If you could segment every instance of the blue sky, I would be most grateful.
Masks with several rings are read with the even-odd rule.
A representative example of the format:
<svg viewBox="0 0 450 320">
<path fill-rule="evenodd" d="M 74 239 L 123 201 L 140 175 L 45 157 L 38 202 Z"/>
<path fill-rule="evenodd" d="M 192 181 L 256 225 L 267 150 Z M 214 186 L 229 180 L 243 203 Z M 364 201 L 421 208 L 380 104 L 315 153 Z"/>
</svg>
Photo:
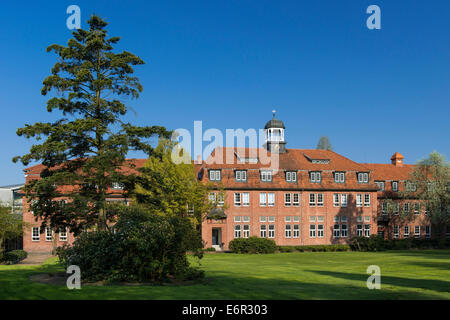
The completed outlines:
<svg viewBox="0 0 450 320">
<path fill-rule="evenodd" d="M 136 111 L 127 118 L 138 125 L 163 125 L 170 129 L 183 128 L 192 130 L 194 120 L 203 120 L 203 129 L 260 128 L 271 118 L 271 110 L 277 108 L 277 117 L 285 121 L 287 148 L 315 148 L 321 135 L 328 135 L 336 151 L 355 161 L 385 163 L 396 150 L 404 155 L 406 163 L 414 163 L 434 150 L 443 153 L 448 159 L 450 152 L 449 126 L 450 88 L 450 1 L 342 1 L 157 1 L 59 1 L 3 2 L 0 11 L 0 60 L 1 132 L 0 185 L 24 182 L 22 166 L 11 162 L 13 156 L 26 153 L 33 142 L 16 136 L 15 131 L 24 124 L 57 119 L 58 114 L 48 114 L 44 105 L 49 97 L 39 95 L 43 80 L 56 60 L 56 56 L 44 50 L 52 43 L 65 44 L 72 34 L 66 27 L 66 8 L 73 3 L 81 7 L 82 27 L 86 29 L 88 16 L 94 12 L 108 20 L 110 35 L 122 37 L 119 48 L 128 50 L 140 56 L 147 64 L 136 69 L 144 88 L 140 99 L 127 102 Z M 369 30 L 366 26 L 366 7 L 376 3 L 381 9 L 381 30 Z"/>
</svg>

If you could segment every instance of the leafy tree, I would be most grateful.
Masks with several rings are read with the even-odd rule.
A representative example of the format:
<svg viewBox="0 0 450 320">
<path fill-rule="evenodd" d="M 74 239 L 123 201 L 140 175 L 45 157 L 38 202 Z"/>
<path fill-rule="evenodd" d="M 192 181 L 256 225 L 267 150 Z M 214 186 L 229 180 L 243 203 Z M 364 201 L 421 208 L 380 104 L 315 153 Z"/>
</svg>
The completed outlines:
<svg viewBox="0 0 450 320">
<path fill-rule="evenodd" d="M 34 161 L 43 163 L 44 168 L 39 179 L 33 180 L 25 186 L 26 195 L 32 204 L 32 209 L 35 215 L 43 219 L 43 227 L 49 224 L 53 228 L 68 228 L 77 235 L 84 229 L 96 226 L 101 230 L 107 230 L 108 221 L 106 197 L 113 183 L 123 184 L 125 197 L 134 189 L 134 162 L 125 160 L 128 151 L 139 150 L 151 155 L 153 150 L 149 139 L 155 136 L 170 136 L 165 128 L 158 126 L 136 127 L 122 120 L 129 108 L 122 102 L 124 98 L 138 98 L 142 88 L 138 78 L 133 75 L 135 66 L 144 64 L 142 59 L 127 51 L 115 53 L 113 48 L 121 38 L 108 36 L 106 30 L 107 22 L 94 14 L 88 21 L 89 30 L 79 29 L 73 32 L 73 36 L 65 46 L 54 44 L 46 49 L 58 54 L 58 61 L 51 70 L 51 74 L 43 82 L 42 95 L 47 95 L 53 90 L 58 94 L 47 101 L 47 112 L 58 110 L 63 114 L 56 122 L 28 124 L 16 131 L 18 135 L 44 142 L 31 146 L 30 153 L 12 158 L 14 162 L 21 161 L 25 166 Z M 61 197 L 69 198 L 68 204 L 58 201 Z"/>
<path fill-rule="evenodd" d="M 426 208 L 430 220 L 440 239 L 442 245 L 445 241 L 446 226 L 450 225 L 450 163 L 446 161 L 444 156 L 434 150 L 428 157 L 418 162 L 410 176 L 406 189 L 401 195 L 405 198 L 416 198 L 422 200 Z"/>
<path fill-rule="evenodd" d="M 327 150 L 328 150 L 332 151 L 333 149 L 329 139 L 327 136 L 322 136 L 319 140 L 318 144 L 316 149 Z"/>
<path fill-rule="evenodd" d="M 12 239 L 21 236 L 23 232 L 24 225 L 25 225 L 20 214 L 12 214 L 10 208 L 5 206 L 0 206 L 0 260 L 4 250 L 3 244 L 6 239 Z"/>
</svg>

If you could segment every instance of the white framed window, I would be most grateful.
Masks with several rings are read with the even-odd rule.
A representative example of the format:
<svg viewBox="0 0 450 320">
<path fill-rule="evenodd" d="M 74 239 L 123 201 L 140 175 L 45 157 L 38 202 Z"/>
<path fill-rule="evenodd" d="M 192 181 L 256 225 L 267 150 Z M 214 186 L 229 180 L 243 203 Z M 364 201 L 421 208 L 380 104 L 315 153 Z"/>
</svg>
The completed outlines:
<svg viewBox="0 0 450 320">
<path fill-rule="evenodd" d="M 249 193 L 245 192 L 247 193 L 242 193 L 242 205 L 245 206 L 249 206 L 249 201 L 250 203 L 249 197 Z"/>
<path fill-rule="evenodd" d="M 363 222 L 363 217 L 361 216 L 357 216 L 356 219 L 357 222 Z"/>
<path fill-rule="evenodd" d="M 40 227 L 32 227 L 32 241 L 40 241 Z"/>
<path fill-rule="evenodd" d="M 250 222 L 250 216 L 243 216 L 242 218 L 242 222 Z"/>
<path fill-rule="evenodd" d="M 398 181 L 392 181 L 392 191 L 397 192 L 398 190 Z"/>
<path fill-rule="evenodd" d="M 48 227 L 46 227 L 46 234 L 45 232 L 46 236 L 45 237 L 46 241 L 52 241 L 53 235 L 52 229 Z"/>
<path fill-rule="evenodd" d="M 334 216 L 333 219 L 334 222 L 340 222 L 340 216 Z"/>
<path fill-rule="evenodd" d="M 216 194 L 214 193 L 209 193 L 208 197 L 209 201 L 211 204 L 215 204 L 216 202 Z"/>
<path fill-rule="evenodd" d="M 293 227 L 293 238 L 299 238 L 300 236 L 300 225 L 298 224 L 294 224 Z"/>
<path fill-rule="evenodd" d="M 335 172 L 334 175 L 334 181 L 337 183 L 344 183 L 345 181 L 345 172 Z"/>
<path fill-rule="evenodd" d="M 393 209 L 394 215 L 398 215 L 399 213 L 399 204 L 397 201 L 394 205 Z"/>
<path fill-rule="evenodd" d="M 317 227 L 317 237 L 319 238 L 323 238 L 324 236 L 324 225 L 322 224 L 318 224 Z"/>
<path fill-rule="evenodd" d="M 220 181 L 221 179 L 221 170 L 209 170 L 209 180 L 212 181 Z"/>
<path fill-rule="evenodd" d="M 432 226 L 428 225 L 425 227 L 425 234 L 426 238 L 430 238 L 431 236 L 431 227 Z"/>
<path fill-rule="evenodd" d="M 241 216 L 234 216 L 234 222 L 237 223 L 241 222 Z"/>
<path fill-rule="evenodd" d="M 388 207 L 388 203 L 386 202 L 382 202 L 382 213 L 383 215 L 387 215 Z"/>
<path fill-rule="evenodd" d="M 111 186 L 112 189 L 116 190 L 120 190 L 124 189 L 124 184 L 119 182 L 113 182 Z"/>
<path fill-rule="evenodd" d="M 238 224 L 234 226 L 234 238 L 241 238 L 241 225 Z"/>
<path fill-rule="evenodd" d="M 267 197 L 266 193 L 260 193 L 260 206 L 266 206 L 267 204 Z"/>
<path fill-rule="evenodd" d="M 260 178 L 262 182 L 271 182 L 272 180 L 272 171 L 266 170 L 261 170 L 260 173 Z"/>
<path fill-rule="evenodd" d="M 244 170 L 236 170 L 235 173 L 235 180 L 239 182 L 243 182 L 247 181 L 247 172 Z"/>
<path fill-rule="evenodd" d="M 275 225 L 273 224 L 269 224 L 268 227 L 268 238 L 275 238 Z"/>
<path fill-rule="evenodd" d="M 407 238 L 409 237 L 410 232 L 410 228 L 409 226 L 405 226 L 404 229 L 404 237 Z"/>
<path fill-rule="evenodd" d="M 237 206 L 241 206 L 241 194 L 239 193 L 234 193 L 234 205 Z"/>
<path fill-rule="evenodd" d="M 364 206 L 366 207 L 370 207 L 370 194 L 364 194 Z"/>
<path fill-rule="evenodd" d="M 414 213 L 415 215 L 419 215 L 420 213 L 420 205 L 419 203 L 415 203 L 414 206 Z"/>
<path fill-rule="evenodd" d="M 289 193 L 285 193 L 285 206 L 291 206 L 291 194 Z"/>
<path fill-rule="evenodd" d="M 415 238 L 419 238 L 420 236 L 420 226 L 415 226 L 415 235 L 414 233 L 415 237 Z"/>
<path fill-rule="evenodd" d="M 404 207 L 403 209 L 405 213 L 409 213 L 410 211 L 410 204 L 408 203 L 404 203 Z"/>
<path fill-rule="evenodd" d="M 224 205 L 224 201 L 225 197 L 223 193 L 218 193 L 217 196 L 217 202 L 219 206 L 223 206 Z"/>
<path fill-rule="evenodd" d="M 341 218 L 341 222 L 347 222 L 348 220 L 347 216 L 342 216 Z"/>
<path fill-rule="evenodd" d="M 324 204 L 323 198 L 323 194 L 322 193 L 318 193 L 317 196 L 317 206 L 323 206 Z"/>
<path fill-rule="evenodd" d="M 358 207 L 362 207 L 363 203 L 362 198 L 362 194 L 357 194 L 356 197 L 356 206 Z"/>
<path fill-rule="evenodd" d="M 309 222 L 316 222 L 316 216 L 309 216 Z"/>
<path fill-rule="evenodd" d="M 395 238 L 399 238 L 399 226 L 397 225 L 396 224 L 393 228 L 393 237 Z"/>
<path fill-rule="evenodd" d="M 364 221 L 366 222 L 370 222 L 371 221 L 370 216 L 364 216 Z"/>
<path fill-rule="evenodd" d="M 261 224 L 260 227 L 260 237 L 262 238 L 266 238 L 267 236 L 267 226 L 265 224 Z"/>
<path fill-rule="evenodd" d="M 299 193 L 293 193 L 293 206 L 294 206 L 298 207 L 299 205 Z"/>
<path fill-rule="evenodd" d="M 348 231 L 347 224 L 341 224 L 341 237 L 347 237 L 348 235 Z"/>
<path fill-rule="evenodd" d="M 368 183 L 369 181 L 369 174 L 366 172 L 361 172 L 359 173 L 358 174 L 358 183 Z"/>
<path fill-rule="evenodd" d="M 291 226 L 290 224 L 286 224 L 285 227 L 285 238 L 291 238 Z"/>
<path fill-rule="evenodd" d="M 263 223 L 267 222 L 267 216 L 260 216 L 260 217 L 259 221 L 261 222 L 265 222 Z"/>
<path fill-rule="evenodd" d="M 334 224 L 333 231 L 333 237 L 338 238 L 340 237 L 340 225 L 338 224 Z"/>
<path fill-rule="evenodd" d="M 335 207 L 339 207 L 340 202 L 339 199 L 339 194 L 333 194 L 333 206 Z"/>
<path fill-rule="evenodd" d="M 358 224 L 356 227 L 356 230 L 357 236 L 362 236 L 363 234 L 363 226 L 362 224 Z"/>
<path fill-rule="evenodd" d="M 310 172 L 310 182 L 316 183 L 320 183 L 321 181 L 321 172 L 319 171 L 312 171 L 314 172 Z"/>
<path fill-rule="evenodd" d="M 293 217 L 292 221 L 295 222 L 299 222 L 300 221 L 300 217 L 298 216 L 293 216 Z"/>
<path fill-rule="evenodd" d="M 274 206 L 275 204 L 275 193 L 268 193 L 268 206 Z"/>
<path fill-rule="evenodd" d="M 275 216 L 269 216 L 268 218 L 268 222 L 275 222 Z"/>
<path fill-rule="evenodd" d="M 297 180 L 297 172 L 293 171 L 286 171 L 286 181 L 289 182 L 296 182 Z"/>
<path fill-rule="evenodd" d="M 366 237 L 370 237 L 370 233 L 371 225 L 369 224 L 365 224 L 364 227 L 364 236 Z"/>
<path fill-rule="evenodd" d="M 317 216 L 317 222 L 324 222 L 324 216 Z"/>
<path fill-rule="evenodd" d="M 250 234 L 250 225 L 246 224 L 244 225 L 243 226 L 243 238 L 249 238 Z"/>
<path fill-rule="evenodd" d="M 375 183 L 377 186 L 378 191 L 384 191 L 385 189 L 385 182 L 383 181 L 375 181 Z"/>
<path fill-rule="evenodd" d="M 285 216 L 285 222 L 291 222 L 291 216 Z"/>
<path fill-rule="evenodd" d="M 315 194 L 314 193 L 310 193 L 309 196 L 309 205 L 311 206 L 315 206 L 316 204 L 315 198 Z"/>
<path fill-rule="evenodd" d="M 341 194 L 341 206 L 343 207 L 347 207 L 348 199 L 348 198 L 347 194 Z"/>
<path fill-rule="evenodd" d="M 67 228 L 63 228 L 65 229 L 59 230 L 59 240 L 62 241 L 67 241 Z"/>
<path fill-rule="evenodd" d="M 417 189 L 417 187 L 415 183 L 409 181 L 405 181 L 405 190 L 409 192 L 415 192 Z"/>
<path fill-rule="evenodd" d="M 310 224 L 309 231 L 310 234 L 310 238 L 315 238 L 316 236 L 316 225 L 314 224 Z"/>
</svg>

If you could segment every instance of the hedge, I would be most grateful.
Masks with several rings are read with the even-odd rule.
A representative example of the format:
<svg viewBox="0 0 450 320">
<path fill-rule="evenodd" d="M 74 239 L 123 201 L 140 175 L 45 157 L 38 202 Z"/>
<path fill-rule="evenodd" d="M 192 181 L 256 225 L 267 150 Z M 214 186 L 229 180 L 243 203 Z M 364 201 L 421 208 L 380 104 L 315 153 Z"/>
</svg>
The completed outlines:
<svg viewBox="0 0 450 320">
<path fill-rule="evenodd" d="M 278 246 L 278 251 L 283 252 L 295 252 L 293 251 L 302 252 L 332 252 L 343 251 L 347 251 L 351 250 L 349 245 L 341 244 L 336 244 L 332 245 L 316 245 L 294 246 Z"/>
<path fill-rule="evenodd" d="M 13 251 L 5 252 L 3 255 L 3 256 L 2 260 L 7 263 L 10 264 L 15 264 L 23 260 L 27 257 L 27 252 L 23 250 L 11 250 Z"/>
<path fill-rule="evenodd" d="M 274 253 L 277 249 L 276 242 L 270 239 L 262 238 L 253 236 L 248 238 L 238 238 L 230 241 L 229 246 L 230 250 L 235 253 L 262 253 L 260 254 Z"/>
<path fill-rule="evenodd" d="M 350 246 L 353 251 L 373 251 L 396 250 L 419 249 L 436 249 L 441 248 L 438 239 L 423 239 L 415 238 L 397 239 L 387 240 L 380 237 L 376 235 L 372 235 L 371 237 L 356 237 L 352 238 L 350 242 Z M 450 248 L 450 238 L 445 243 L 445 248 Z"/>
</svg>

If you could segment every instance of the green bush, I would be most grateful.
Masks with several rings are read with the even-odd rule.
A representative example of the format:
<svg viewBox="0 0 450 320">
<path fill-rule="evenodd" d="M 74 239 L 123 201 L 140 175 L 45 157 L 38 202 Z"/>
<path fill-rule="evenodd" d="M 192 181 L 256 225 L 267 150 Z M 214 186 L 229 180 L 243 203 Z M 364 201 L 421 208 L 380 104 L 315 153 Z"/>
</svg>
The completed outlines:
<svg viewBox="0 0 450 320">
<path fill-rule="evenodd" d="M 398 239 L 386 240 L 378 236 L 374 235 L 370 237 L 355 237 L 351 239 L 350 246 L 352 250 L 357 251 L 372 251 L 395 250 L 422 249 L 435 249 L 439 248 L 439 241 L 436 239 L 426 239 L 414 238 Z M 449 248 L 449 245 L 445 246 Z"/>
<path fill-rule="evenodd" d="M 164 281 L 170 279 L 191 279 L 203 276 L 203 272 L 190 267 L 187 258 L 186 251 L 197 249 L 201 247 L 201 239 L 199 233 L 195 231 L 188 219 L 175 216 L 163 216 L 149 213 L 139 207 L 131 206 L 120 213 L 118 222 L 114 227 L 114 232 L 109 231 L 86 232 L 79 235 L 71 247 L 66 246 L 58 249 L 57 253 L 62 264 L 66 267 L 70 265 L 78 265 L 81 270 L 81 275 L 84 280 L 91 281 L 105 280 L 110 281 Z"/>
<path fill-rule="evenodd" d="M 3 255 L 3 261 L 4 261 L 9 264 L 15 264 L 23 260 L 27 257 L 27 252 L 23 250 L 11 250 L 13 251 L 5 252 Z"/>
<path fill-rule="evenodd" d="M 258 253 L 265 254 L 269 253 L 273 253 L 278 249 L 274 241 L 270 239 L 256 237 L 254 236 L 247 238 L 238 238 L 230 241 L 229 246 L 230 250 L 235 253 L 251 253 L 253 254 Z"/>
<path fill-rule="evenodd" d="M 297 246 L 293 247 L 296 251 L 301 252 L 332 252 L 343 251 L 347 251 L 351 250 L 349 245 L 341 244 L 335 244 L 333 245 L 315 245 Z"/>
</svg>

